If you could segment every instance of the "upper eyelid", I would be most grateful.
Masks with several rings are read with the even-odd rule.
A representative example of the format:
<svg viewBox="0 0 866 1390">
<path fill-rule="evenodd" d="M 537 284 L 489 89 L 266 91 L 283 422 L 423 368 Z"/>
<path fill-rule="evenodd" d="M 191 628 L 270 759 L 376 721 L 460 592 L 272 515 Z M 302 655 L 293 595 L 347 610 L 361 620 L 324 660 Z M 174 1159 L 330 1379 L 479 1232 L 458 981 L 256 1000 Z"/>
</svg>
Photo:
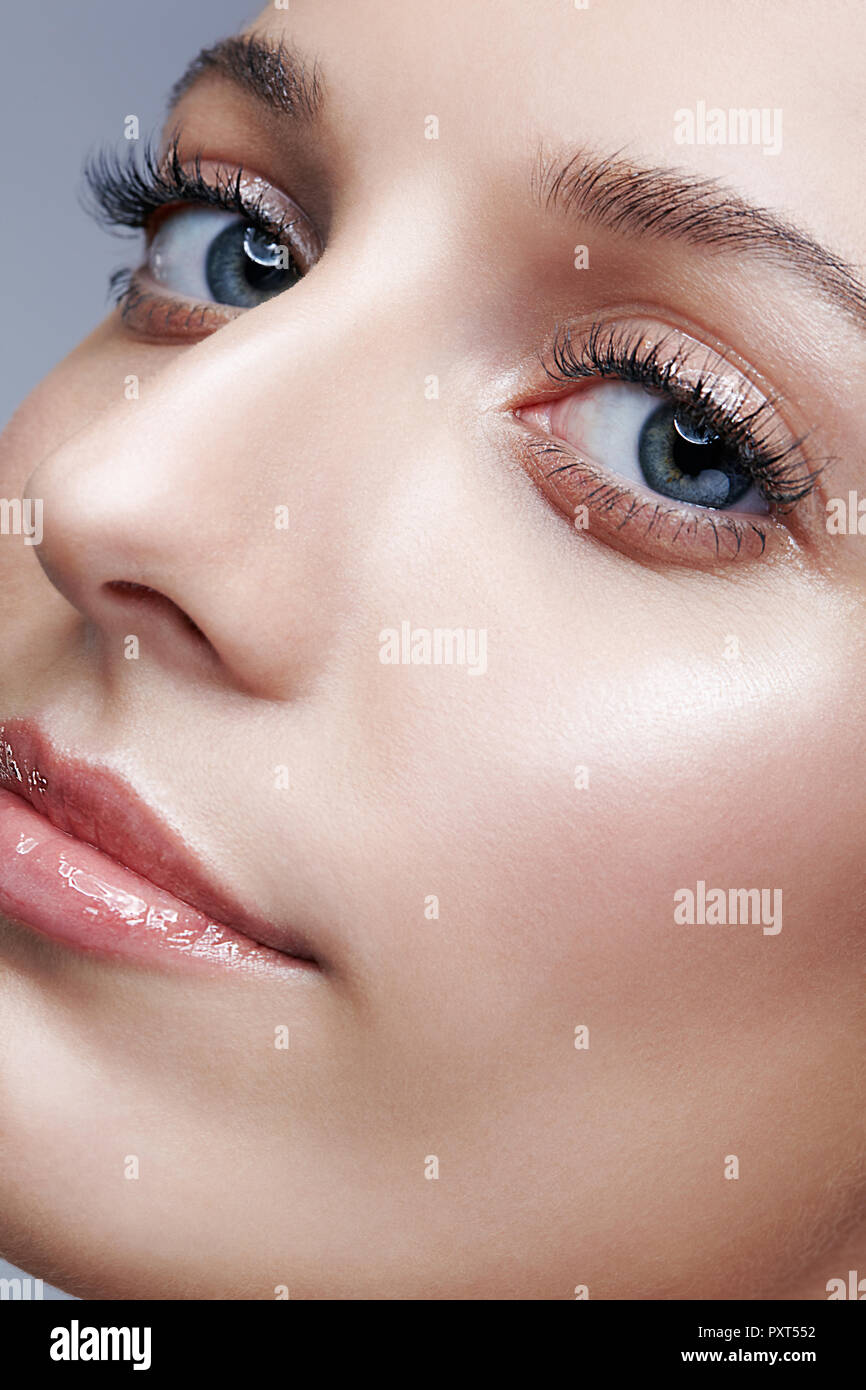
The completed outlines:
<svg viewBox="0 0 866 1390">
<path fill-rule="evenodd" d="M 170 207 L 210 207 L 234 211 L 270 238 L 284 242 L 306 272 L 310 270 L 323 251 L 322 239 L 313 221 L 292 197 L 258 173 L 228 160 L 206 159 L 199 153 L 181 159 L 178 135 L 162 155 L 149 141 L 140 160 L 133 151 L 123 156 L 110 149 L 99 152 L 85 164 L 85 208 L 102 226 L 148 232 L 149 237 Z"/>
<path fill-rule="evenodd" d="M 782 393 L 757 382 L 722 349 L 714 348 L 679 330 L 667 328 L 655 338 L 641 330 L 628 332 L 619 323 L 598 319 L 590 326 L 585 347 L 587 352 L 576 359 L 571 347 L 572 329 L 566 324 L 557 329 L 550 355 L 556 369 L 551 373 L 542 355 L 543 368 L 553 380 L 613 377 L 631 379 L 621 366 L 623 360 L 639 365 L 652 362 L 652 387 L 688 402 L 700 388 L 732 412 L 741 410 L 753 398 L 758 404 L 747 413 L 751 421 L 785 409 L 786 400 Z M 790 443 L 805 443 L 806 435 L 795 436 L 788 430 Z M 597 370 L 599 359 L 609 364 L 608 370 Z M 734 380 L 737 384 L 736 393 L 730 389 Z M 698 360 L 690 360 L 689 349 Z"/>
<path fill-rule="evenodd" d="M 192 194 L 181 200 L 168 201 L 153 212 L 150 219 L 143 229 L 150 240 L 157 228 L 162 226 L 174 212 L 180 212 L 192 208 L 217 211 L 234 211 L 262 231 L 276 238 L 282 237 L 287 229 L 287 224 L 269 216 L 253 200 L 245 201 L 242 193 L 239 198 L 240 206 L 227 208 L 222 204 L 207 203 Z"/>
<path fill-rule="evenodd" d="M 269 181 L 230 161 L 204 160 L 200 153 L 183 160 L 179 153 L 178 136 L 161 156 L 152 142 L 147 142 L 139 162 L 134 153 L 119 156 L 114 149 L 102 149 L 89 158 L 85 165 L 83 201 L 85 209 L 98 223 L 111 229 L 126 228 L 140 231 L 146 224 L 149 216 L 168 204 L 185 202 L 224 207 L 234 204 L 239 213 L 249 214 L 257 212 L 256 203 L 245 191 L 245 186 L 254 180 L 279 192 Z M 205 164 L 214 170 L 213 178 L 207 178 L 202 171 Z"/>
</svg>

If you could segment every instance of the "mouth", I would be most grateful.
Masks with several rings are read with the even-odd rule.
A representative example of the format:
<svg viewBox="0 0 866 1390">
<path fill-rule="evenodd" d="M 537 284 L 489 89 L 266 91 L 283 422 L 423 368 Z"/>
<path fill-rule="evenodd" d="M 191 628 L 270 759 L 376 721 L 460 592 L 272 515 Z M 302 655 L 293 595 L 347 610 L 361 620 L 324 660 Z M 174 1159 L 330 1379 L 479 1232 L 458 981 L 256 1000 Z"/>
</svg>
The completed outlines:
<svg viewBox="0 0 866 1390">
<path fill-rule="evenodd" d="M 87 952 L 145 962 L 202 968 L 227 967 L 259 972 L 314 971 L 319 965 L 302 936 L 264 920 L 230 897 L 214 882 L 182 839 L 118 774 L 62 754 L 35 725 L 19 721 L 0 724 L 0 915 L 59 942 Z"/>
</svg>

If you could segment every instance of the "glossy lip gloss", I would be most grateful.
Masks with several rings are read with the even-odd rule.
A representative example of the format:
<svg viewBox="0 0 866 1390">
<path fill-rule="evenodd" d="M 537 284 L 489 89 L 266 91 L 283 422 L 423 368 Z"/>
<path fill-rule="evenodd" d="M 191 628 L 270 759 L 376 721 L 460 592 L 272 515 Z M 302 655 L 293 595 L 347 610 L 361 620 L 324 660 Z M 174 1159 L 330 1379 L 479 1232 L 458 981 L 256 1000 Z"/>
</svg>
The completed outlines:
<svg viewBox="0 0 866 1390">
<path fill-rule="evenodd" d="M 0 914 L 62 943 L 106 956 L 192 968 L 232 967 L 259 972 L 308 972 L 318 967 L 305 943 L 234 905 L 210 882 L 186 847 L 116 774 L 61 756 L 34 725 L 18 722 L 0 725 Z"/>
</svg>

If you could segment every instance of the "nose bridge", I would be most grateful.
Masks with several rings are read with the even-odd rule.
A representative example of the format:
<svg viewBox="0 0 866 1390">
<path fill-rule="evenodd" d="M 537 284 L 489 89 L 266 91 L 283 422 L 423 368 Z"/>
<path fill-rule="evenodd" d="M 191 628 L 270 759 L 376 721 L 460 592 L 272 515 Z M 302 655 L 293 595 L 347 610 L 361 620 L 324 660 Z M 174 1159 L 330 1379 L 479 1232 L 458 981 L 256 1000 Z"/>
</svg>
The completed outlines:
<svg viewBox="0 0 866 1390">
<path fill-rule="evenodd" d="M 425 411 L 424 381 L 434 350 L 424 329 L 426 286 L 437 282 L 434 251 L 404 222 L 403 235 L 389 242 L 346 243 L 295 288 L 177 354 L 151 377 L 142 379 L 137 400 L 121 398 L 108 412 L 46 459 L 30 479 L 29 495 L 44 500 L 42 561 L 51 579 L 73 603 L 99 624 L 119 620 L 117 605 L 104 602 L 105 586 L 120 581 L 157 590 L 185 612 L 228 664 L 256 675 L 254 683 L 271 692 L 289 662 L 297 666 L 328 649 L 329 630 L 352 603 L 351 547 L 376 531 L 376 512 L 388 506 L 388 491 L 403 460 L 404 441 Z M 266 595 L 271 642 L 261 642 L 260 621 Z"/>
</svg>

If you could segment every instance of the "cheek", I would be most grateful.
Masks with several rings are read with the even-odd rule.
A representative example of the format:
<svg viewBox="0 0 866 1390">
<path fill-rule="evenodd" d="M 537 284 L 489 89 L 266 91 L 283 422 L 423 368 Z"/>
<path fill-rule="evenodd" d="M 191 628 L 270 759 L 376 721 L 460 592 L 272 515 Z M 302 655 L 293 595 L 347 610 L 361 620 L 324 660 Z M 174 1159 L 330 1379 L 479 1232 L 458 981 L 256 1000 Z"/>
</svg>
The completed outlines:
<svg viewBox="0 0 866 1390">
<path fill-rule="evenodd" d="M 512 621 L 491 646 L 489 675 L 465 682 L 456 719 L 454 689 L 434 703 L 416 689 L 403 707 L 416 721 L 401 744 L 399 851 L 380 916 L 379 1023 L 406 1065 L 407 1052 L 431 1070 L 424 1114 L 476 1137 L 495 1116 L 498 1151 L 514 1190 L 533 1207 L 556 1199 L 564 1180 L 572 1197 L 574 1236 L 601 1282 L 609 1277 L 610 1240 L 627 1219 L 629 1288 L 660 1288 L 657 1269 L 638 1270 L 641 1248 L 661 1251 L 686 1282 L 698 1252 L 725 1247 L 724 1277 L 778 1283 L 777 1259 L 795 1266 L 807 1234 L 789 1226 L 790 1244 L 780 1256 L 778 1225 L 793 1201 L 831 1221 L 843 1217 L 850 1194 L 841 1183 L 830 1214 L 826 1190 L 851 1133 L 862 1083 L 849 1041 L 862 1030 L 863 933 L 852 909 L 863 893 L 857 810 L 865 751 L 849 720 L 863 672 L 850 664 L 851 631 L 821 598 L 776 592 L 769 577 L 762 595 L 733 606 L 729 592 L 669 603 L 618 604 L 611 588 L 577 629 L 553 612 L 544 628 Z M 674 894 L 701 881 L 710 889 L 773 889 L 772 911 L 781 903 L 781 931 L 770 919 L 726 925 L 676 923 Z M 739 1185 L 722 1180 L 726 1155 L 735 1154 L 751 1181 Z M 425 922 L 421 903 L 435 893 L 438 918 Z M 577 1049 L 574 1030 L 586 1028 L 589 1048 Z M 628 621 L 629 610 L 643 613 L 640 629 Z"/>
<path fill-rule="evenodd" d="M 384 802 L 391 826 L 388 879 L 375 881 L 391 908 L 377 914 L 375 938 L 386 998 L 404 969 L 406 923 L 418 921 L 413 933 L 413 989 L 435 988 L 437 1027 L 444 1012 L 456 1025 L 457 1048 L 500 1047 L 503 1028 L 546 1030 L 546 1046 L 557 1049 L 581 1021 L 631 1043 L 615 1070 L 624 1092 L 632 1089 L 631 1050 L 641 1045 L 664 1063 L 658 1077 L 674 1107 L 682 1047 L 713 1072 L 735 1058 L 747 1073 L 755 1051 L 776 1049 L 781 1031 L 792 1054 L 814 1044 L 808 1033 L 857 1003 L 852 988 L 865 950 L 852 906 L 862 885 L 858 782 L 866 754 L 850 720 L 862 671 L 852 661 L 848 621 L 806 590 L 792 596 L 768 580 L 762 592 L 734 605 L 727 587 L 715 594 L 697 588 L 690 603 L 661 589 L 655 602 L 610 590 L 575 624 L 552 610 L 544 627 L 513 619 L 489 637 L 489 671 L 476 679 L 443 672 L 394 672 L 404 678 L 399 749 Z M 756 922 L 687 924 L 674 920 L 680 889 L 698 893 L 699 881 L 709 890 L 767 890 Z M 425 923 L 422 903 L 435 894 L 438 919 Z M 433 700 L 428 685 L 437 675 L 447 681 Z"/>
</svg>

